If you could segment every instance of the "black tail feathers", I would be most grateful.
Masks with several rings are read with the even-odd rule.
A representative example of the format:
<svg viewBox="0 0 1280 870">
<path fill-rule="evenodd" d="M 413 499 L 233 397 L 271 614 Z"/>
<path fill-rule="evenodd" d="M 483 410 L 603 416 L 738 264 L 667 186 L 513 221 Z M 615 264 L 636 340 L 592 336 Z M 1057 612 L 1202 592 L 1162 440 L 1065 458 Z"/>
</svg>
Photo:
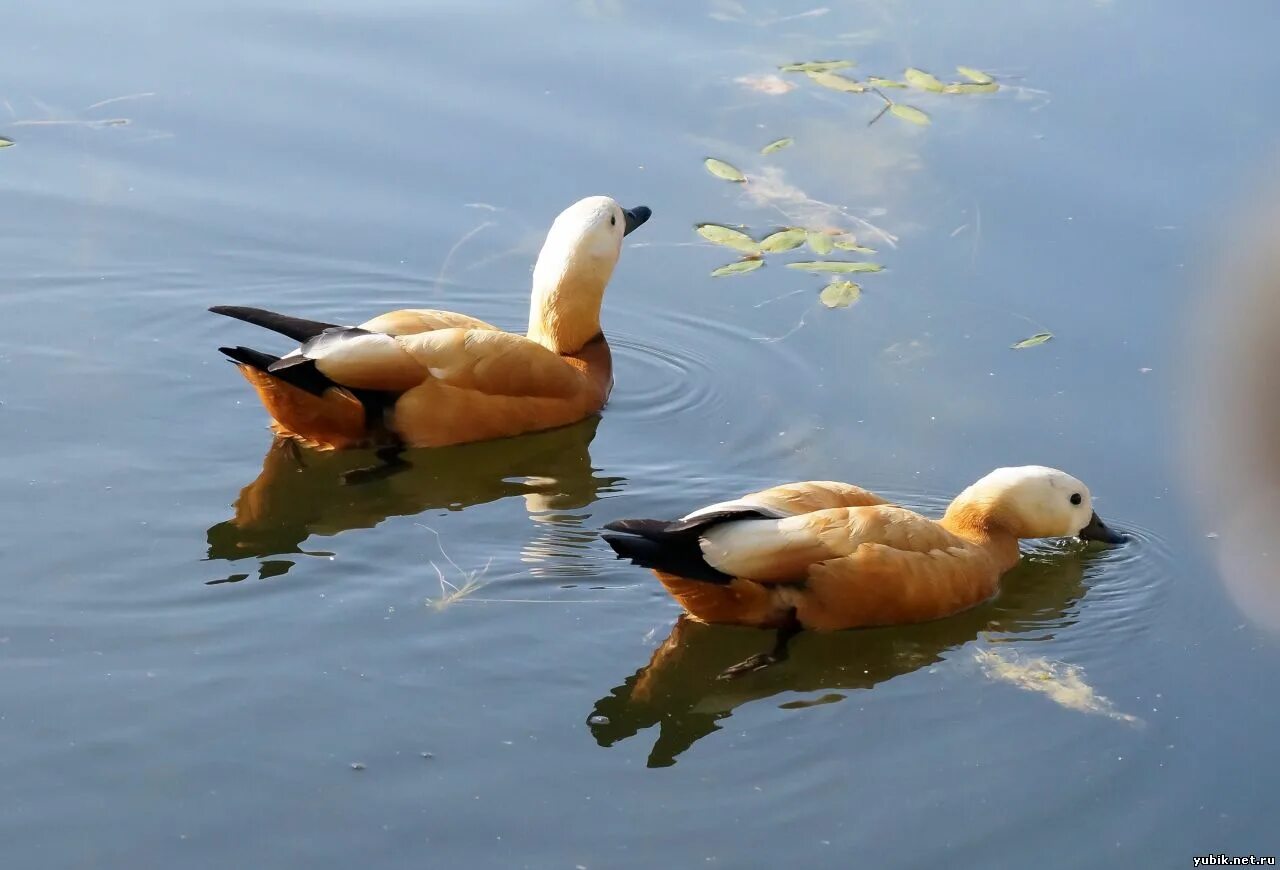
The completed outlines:
<svg viewBox="0 0 1280 870">
<path fill-rule="evenodd" d="M 226 306 L 220 305 L 211 307 L 209 311 L 263 327 L 284 335 L 301 343 L 309 340 L 327 329 L 334 328 L 334 324 L 294 317 L 252 307 L 242 306 Z"/>
<path fill-rule="evenodd" d="M 271 366 L 278 361 L 279 357 L 242 346 L 235 347 L 220 347 L 219 350 L 232 360 L 239 363 L 269 374 L 282 381 L 317 396 L 322 395 L 327 389 L 338 385 L 318 370 L 312 361 L 308 360 L 304 364 L 290 367 L 283 370 L 271 370 Z"/>
<path fill-rule="evenodd" d="M 684 525 L 680 522 L 643 519 L 626 519 L 607 524 L 602 537 L 618 556 L 642 567 L 658 570 L 688 579 L 699 580 L 720 584 L 728 583 L 733 578 L 716 569 L 706 562 L 699 544 L 699 536 L 695 530 L 681 529 L 672 532 L 671 527 Z"/>
</svg>

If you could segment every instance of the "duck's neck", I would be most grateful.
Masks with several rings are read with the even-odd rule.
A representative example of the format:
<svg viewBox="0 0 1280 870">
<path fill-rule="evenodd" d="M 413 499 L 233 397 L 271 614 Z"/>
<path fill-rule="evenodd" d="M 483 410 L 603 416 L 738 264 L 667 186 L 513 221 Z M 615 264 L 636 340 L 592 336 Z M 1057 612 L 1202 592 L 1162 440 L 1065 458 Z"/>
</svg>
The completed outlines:
<svg viewBox="0 0 1280 870">
<path fill-rule="evenodd" d="M 575 354 L 601 334 L 599 318 L 604 288 L 608 276 L 601 277 L 596 270 L 560 274 L 552 280 L 538 280 L 541 276 L 536 272 L 531 304 L 528 338 L 561 355 Z"/>
<path fill-rule="evenodd" d="M 1001 511 L 999 502 L 983 495 L 966 490 L 951 503 L 940 523 L 949 531 L 986 549 L 995 559 L 1001 572 L 1013 567 L 1019 560 L 1018 536 Z"/>
</svg>

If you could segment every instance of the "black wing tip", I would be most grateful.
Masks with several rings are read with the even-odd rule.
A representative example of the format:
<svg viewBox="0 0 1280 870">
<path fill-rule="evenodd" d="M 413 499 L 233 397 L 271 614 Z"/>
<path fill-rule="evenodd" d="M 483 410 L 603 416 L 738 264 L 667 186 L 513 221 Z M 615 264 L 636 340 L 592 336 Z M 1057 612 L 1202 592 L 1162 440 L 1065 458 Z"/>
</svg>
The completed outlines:
<svg viewBox="0 0 1280 870">
<path fill-rule="evenodd" d="M 670 525 L 670 521 L 650 519 L 632 519 L 621 519 L 605 524 L 602 528 L 608 531 L 643 536 L 662 533 Z"/>
<path fill-rule="evenodd" d="M 278 359 L 273 355 L 242 346 L 222 346 L 217 349 L 229 358 L 231 362 L 242 365 L 246 365 L 259 370 L 266 371 Z"/>
</svg>

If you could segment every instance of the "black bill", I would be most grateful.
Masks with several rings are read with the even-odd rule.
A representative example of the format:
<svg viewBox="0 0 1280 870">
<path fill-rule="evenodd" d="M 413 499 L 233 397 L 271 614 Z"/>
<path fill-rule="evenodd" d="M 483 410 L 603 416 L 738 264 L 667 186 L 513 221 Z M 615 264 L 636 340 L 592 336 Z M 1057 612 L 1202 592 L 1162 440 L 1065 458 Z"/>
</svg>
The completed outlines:
<svg viewBox="0 0 1280 870">
<path fill-rule="evenodd" d="M 645 206 L 639 206 L 632 209 L 623 209 L 625 229 L 624 230 L 624 236 L 629 234 L 647 221 L 651 215 L 651 209 Z"/>
<path fill-rule="evenodd" d="M 1110 528 L 1101 520 L 1095 511 L 1092 515 L 1089 523 L 1078 532 L 1078 537 L 1085 541 L 1096 541 L 1111 544 L 1118 544 L 1123 543 L 1128 539 L 1125 535 Z"/>
</svg>

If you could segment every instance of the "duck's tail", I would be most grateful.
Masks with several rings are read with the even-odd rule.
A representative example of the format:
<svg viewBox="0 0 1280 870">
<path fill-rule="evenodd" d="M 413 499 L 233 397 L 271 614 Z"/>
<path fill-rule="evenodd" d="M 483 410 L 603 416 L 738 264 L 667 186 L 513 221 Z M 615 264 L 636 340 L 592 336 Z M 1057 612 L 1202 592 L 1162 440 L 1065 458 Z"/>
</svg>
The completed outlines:
<svg viewBox="0 0 1280 870">
<path fill-rule="evenodd" d="M 719 584 L 729 583 L 733 578 L 707 563 L 699 543 L 701 533 L 711 526 L 730 521 L 767 518 L 769 514 L 753 506 L 743 506 L 696 514 L 684 519 L 669 521 L 649 519 L 624 519 L 606 524 L 602 536 L 619 557 L 627 559 L 640 566 L 683 578 Z"/>
<path fill-rule="evenodd" d="M 278 372 L 270 372 L 269 367 L 278 357 L 246 347 L 221 347 L 221 351 L 234 361 L 243 376 L 254 388 L 274 422 L 277 434 L 295 437 L 310 445 L 325 449 L 364 446 L 375 434 L 370 419 L 379 420 L 383 405 L 375 394 L 357 396 L 355 391 L 342 387 L 324 375 L 312 364 L 294 366 Z"/>
<path fill-rule="evenodd" d="M 337 325 L 323 322 L 294 317 L 252 307 L 218 305 L 208 309 L 213 313 L 219 314 L 260 326 L 284 335 L 302 343 Z"/>
<path fill-rule="evenodd" d="M 252 370 L 261 377 L 249 379 L 256 385 L 257 380 L 267 377 L 276 379 L 315 396 L 321 396 L 328 389 L 339 385 L 319 371 L 314 364 L 294 366 L 277 371 L 271 371 L 270 366 L 279 361 L 280 357 L 242 346 L 220 347 L 219 351 L 238 364 Z"/>
</svg>

